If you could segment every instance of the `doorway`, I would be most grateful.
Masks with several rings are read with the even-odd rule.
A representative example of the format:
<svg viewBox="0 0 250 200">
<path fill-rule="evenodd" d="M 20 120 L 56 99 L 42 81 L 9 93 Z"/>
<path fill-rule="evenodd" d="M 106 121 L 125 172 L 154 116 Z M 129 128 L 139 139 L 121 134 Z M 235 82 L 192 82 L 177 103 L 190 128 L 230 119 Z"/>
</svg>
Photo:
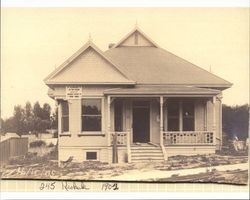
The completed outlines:
<svg viewBox="0 0 250 200">
<path fill-rule="evenodd" d="M 133 143 L 139 142 L 140 143 L 148 143 L 150 140 L 150 103 L 147 101 L 134 101 L 133 104 Z"/>
</svg>

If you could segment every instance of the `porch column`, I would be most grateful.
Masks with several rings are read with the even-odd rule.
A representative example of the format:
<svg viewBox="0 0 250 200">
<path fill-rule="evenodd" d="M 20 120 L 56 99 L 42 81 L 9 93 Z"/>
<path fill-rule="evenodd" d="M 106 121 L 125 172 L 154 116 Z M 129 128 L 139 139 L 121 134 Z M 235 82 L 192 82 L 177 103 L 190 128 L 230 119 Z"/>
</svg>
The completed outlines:
<svg viewBox="0 0 250 200">
<path fill-rule="evenodd" d="M 110 114 L 111 104 L 111 98 L 112 97 L 108 96 L 107 103 L 108 104 L 107 111 L 107 138 L 108 146 L 112 145 L 111 144 L 110 140 L 111 134 L 110 136 L 111 126 L 111 118 Z"/>
<path fill-rule="evenodd" d="M 163 105 L 164 101 L 163 100 L 163 96 L 160 96 L 160 145 L 163 145 Z"/>
<path fill-rule="evenodd" d="M 204 131 L 207 131 L 207 112 L 208 114 L 207 109 L 207 99 L 204 104 Z"/>
<path fill-rule="evenodd" d="M 179 131 L 183 131 L 183 105 L 182 107 L 183 103 L 180 99 L 179 104 Z"/>
<path fill-rule="evenodd" d="M 61 102 L 57 101 L 58 109 L 58 137 L 59 139 L 61 132 L 62 134 L 62 126 L 61 122 L 62 112 L 62 107 Z"/>
<path fill-rule="evenodd" d="M 216 96 L 213 96 L 212 102 L 213 104 L 213 122 L 212 126 L 213 134 L 213 143 L 216 144 L 216 136 L 215 138 L 216 132 Z"/>
<path fill-rule="evenodd" d="M 62 132 L 62 126 L 61 122 L 62 112 L 62 106 L 59 100 L 55 101 L 57 102 L 58 108 L 58 144 L 57 142 L 58 146 L 57 144 L 58 152 L 57 154 L 58 158 L 58 167 L 60 167 L 60 135 Z"/>
</svg>

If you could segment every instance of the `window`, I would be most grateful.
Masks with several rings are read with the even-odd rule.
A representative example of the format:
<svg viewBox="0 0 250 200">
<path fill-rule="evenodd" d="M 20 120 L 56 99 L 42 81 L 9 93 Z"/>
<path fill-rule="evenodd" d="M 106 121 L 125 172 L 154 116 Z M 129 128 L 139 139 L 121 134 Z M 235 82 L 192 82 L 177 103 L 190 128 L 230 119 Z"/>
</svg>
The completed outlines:
<svg viewBox="0 0 250 200">
<path fill-rule="evenodd" d="M 84 99 L 82 102 L 82 131 L 101 131 L 101 121 L 102 117 L 101 112 L 101 99 Z"/>
<path fill-rule="evenodd" d="M 97 160 L 97 152 L 86 152 L 86 160 Z"/>
<path fill-rule="evenodd" d="M 168 130 L 169 131 L 178 131 L 179 129 L 179 102 L 177 101 L 168 101 L 167 103 L 168 121 L 167 119 L 168 126 L 167 124 Z"/>
<path fill-rule="evenodd" d="M 184 101 L 183 104 L 183 131 L 193 131 L 194 129 L 194 103 L 191 101 Z"/>
<path fill-rule="evenodd" d="M 62 101 L 61 104 L 62 113 L 61 120 L 61 128 L 62 132 L 68 132 L 69 130 L 69 113 L 68 102 L 66 101 Z"/>
<path fill-rule="evenodd" d="M 120 100 L 116 100 L 114 106 L 114 111 L 115 119 L 114 118 L 115 122 L 114 120 L 115 124 L 115 131 L 123 131 L 123 102 Z"/>
<path fill-rule="evenodd" d="M 167 102 L 167 106 L 168 118 L 167 123 L 168 131 L 181 131 L 179 130 L 186 131 L 194 131 L 195 126 L 194 123 L 194 104 L 192 100 L 183 100 L 181 105 L 179 100 L 171 100 Z M 181 108 L 182 110 L 182 118 L 181 120 L 180 117 Z M 180 122 L 182 120 L 182 128 Z"/>
</svg>

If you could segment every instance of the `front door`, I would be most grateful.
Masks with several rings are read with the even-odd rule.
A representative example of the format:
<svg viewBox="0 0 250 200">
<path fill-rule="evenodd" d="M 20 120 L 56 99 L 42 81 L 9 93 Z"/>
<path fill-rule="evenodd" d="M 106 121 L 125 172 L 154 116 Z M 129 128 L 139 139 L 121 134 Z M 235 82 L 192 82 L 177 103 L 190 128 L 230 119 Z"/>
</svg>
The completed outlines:
<svg viewBox="0 0 250 200">
<path fill-rule="evenodd" d="M 150 141 L 150 106 L 149 102 L 145 101 L 136 101 L 134 102 L 133 103 L 133 142 L 135 143 L 137 142 L 142 143 L 146 143 Z"/>
</svg>

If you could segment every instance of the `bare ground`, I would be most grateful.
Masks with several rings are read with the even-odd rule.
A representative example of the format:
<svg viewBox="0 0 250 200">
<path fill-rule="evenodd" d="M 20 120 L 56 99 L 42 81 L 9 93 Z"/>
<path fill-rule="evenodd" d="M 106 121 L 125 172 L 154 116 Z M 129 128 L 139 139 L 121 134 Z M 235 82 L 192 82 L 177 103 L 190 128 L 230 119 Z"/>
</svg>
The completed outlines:
<svg viewBox="0 0 250 200">
<path fill-rule="evenodd" d="M 168 161 L 162 162 L 132 163 L 110 164 L 93 161 L 92 162 L 70 163 L 66 166 L 62 167 L 58 167 L 58 163 L 54 158 L 53 152 L 42 156 L 32 154 L 28 156 L 16 158 L 10 161 L 10 163 L 1 167 L 0 174 L 3 179 L 52 179 L 75 180 L 119 180 L 123 181 L 121 177 L 135 173 L 141 178 L 136 179 L 136 180 L 164 182 L 215 182 L 241 184 L 247 184 L 248 176 L 247 170 L 243 169 L 230 170 L 230 166 L 248 162 L 248 156 L 228 156 L 215 154 L 215 155 L 178 156 L 170 157 Z M 154 173 L 163 171 L 168 172 L 176 170 L 193 169 L 203 168 L 206 167 L 212 169 L 217 166 L 228 166 L 228 169 L 221 171 L 215 170 L 197 174 L 194 170 L 190 170 L 191 174 L 183 176 L 176 175 L 169 177 L 165 176 L 158 178 L 154 177 Z M 152 173 L 152 177 L 146 179 L 142 176 L 144 172 Z"/>
</svg>

